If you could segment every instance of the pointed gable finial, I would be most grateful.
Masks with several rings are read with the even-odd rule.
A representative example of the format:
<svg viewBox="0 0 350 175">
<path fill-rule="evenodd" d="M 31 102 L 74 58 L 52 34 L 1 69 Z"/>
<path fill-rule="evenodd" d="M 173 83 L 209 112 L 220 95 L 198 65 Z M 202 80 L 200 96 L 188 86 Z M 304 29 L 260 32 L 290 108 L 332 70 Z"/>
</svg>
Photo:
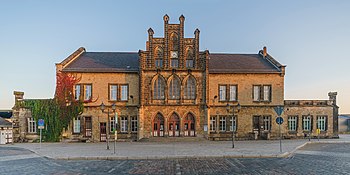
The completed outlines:
<svg viewBox="0 0 350 175">
<path fill-rule="evenodd" d="M 167 22 L 169 21 L 169 17 L 166 13 L 163 18 L 164 22 L 168 23 Z"/>
<path fill-rule="evenodd" d="M 153 29 L 151 28 L 148 29 L 148 34 L 151 35 L 155 34 L 154 33 Z"/>
<path fill-rule="evenodd" d="M 185 16 L 184 18 L 183 13 L 179 18 L 180 22 L 182 22 L 182 24 L 185 20 Z"/>
<path fill-rule="evenodd" d="M 200 33 L 200 30 L 197 28 L 194 33 L 195 35 Z"/>
</svg>

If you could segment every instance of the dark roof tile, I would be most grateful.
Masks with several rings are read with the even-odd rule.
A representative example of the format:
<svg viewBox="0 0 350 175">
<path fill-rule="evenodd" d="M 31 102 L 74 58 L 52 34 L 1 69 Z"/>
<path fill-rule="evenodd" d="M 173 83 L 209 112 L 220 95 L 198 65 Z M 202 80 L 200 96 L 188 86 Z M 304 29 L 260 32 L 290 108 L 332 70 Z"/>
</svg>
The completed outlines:
<svg viewBox="0 0 350 175">
<path fill-rule="evenodd" d="M 280 70 L 271 63 L 266 59 L 264 58 L 259 54 L 225 54 L 211 53 L 209 56 L 209 73 L 280 73 Z"/>
<path fill-rule="evenodd" d="M 70 72 L 138 72 L 139 68 L 139 56 L 137 52 L 84 52 L 69 65 L 63 69 L 63 71 Z"/>
</svg>

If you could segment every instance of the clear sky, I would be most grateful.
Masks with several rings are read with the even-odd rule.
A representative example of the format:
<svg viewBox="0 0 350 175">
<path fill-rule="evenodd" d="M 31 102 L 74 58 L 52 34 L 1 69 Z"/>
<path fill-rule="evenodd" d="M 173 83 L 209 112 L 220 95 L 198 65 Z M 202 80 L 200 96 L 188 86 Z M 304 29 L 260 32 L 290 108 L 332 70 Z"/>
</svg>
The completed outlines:
<svg viewBox="0 0 350 175">
<path fill-rule="evenodd" d="M 36 1 L 32 0 L 20 1 L 0 1 L 0 109 L 11 109 L 14 102 L 13 90 L 25 91 L 25 98 L 52 98 L 55 90 L 55 63 L 60 62 L 77 49 L 82 46 L 89 51 L 137 51 L 145 48 L 145 43 L 147 39 L 147 28 L 152 27 L 156 36 L 163 36 L 163 16 L 167 13 L 170 17 L 170 23 L 179 23 L 178 18 L 182 13 L 185 17 L 185 37 L 193 37 L 193 33 L 196 28 L 200 28 L 200 50 L 208 49 L 212 52 L 239 53 L 257 53 L 263 46 L 267 46 L 268 52 L 281 63 L 287 65 L 285 80 L 285 99 L 328 99 L 328 91 L 338 91 L 338 103 L 341 113 L 350 113 L 350 52 L 350 0 L 295 0 L 291 1 L 269 0 L 214 0 L 210 1 L 196 0 L 118 1 L 114 0 L 108 1 L 86 0 Z"/>
</svg>

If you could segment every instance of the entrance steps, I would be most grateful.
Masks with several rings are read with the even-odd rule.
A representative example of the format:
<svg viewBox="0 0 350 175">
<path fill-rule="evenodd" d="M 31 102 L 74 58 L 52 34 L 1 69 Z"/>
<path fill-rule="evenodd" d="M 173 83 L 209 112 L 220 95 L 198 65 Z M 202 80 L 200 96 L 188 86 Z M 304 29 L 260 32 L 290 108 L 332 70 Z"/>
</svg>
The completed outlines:
<svg viewBox="0 0 350 175">
<path fill-rule="evenodd" d="M 152 137 L 148 138 L 143 138 L 140 140 L 138 141 L 143 142 L 166 142 L 164 143 L 171 142 L 200 142 L 207 141 L 207 139 L 203 137 Z"/>
</svg>

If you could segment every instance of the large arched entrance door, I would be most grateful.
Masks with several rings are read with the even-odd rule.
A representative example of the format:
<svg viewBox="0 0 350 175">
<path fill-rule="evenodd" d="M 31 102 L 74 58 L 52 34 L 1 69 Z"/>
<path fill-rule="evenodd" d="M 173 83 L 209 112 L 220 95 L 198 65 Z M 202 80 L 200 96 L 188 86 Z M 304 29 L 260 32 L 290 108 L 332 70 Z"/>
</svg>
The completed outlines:
<svg viewBox="0 0 350 175">
<path fill-rule="evenodd" d="M 170 118 L 168 122 L 169 137 L 179 137 L 180 135 L 180 121 L 179 116 L 175 113 L 173 113 Z"/>
<path fill-rule="evenodd" d="M 184 123 L 184 135 L 186 136 L 190 136 L 194 137 L 195 135 L 195 117 L 192 115 L 194 114 L 188 113 L 185 118 Z"/>
<path fill-rule="evenodd" d="M 164 135 L 164 118 L 159 112 L 154 119 L 153 122 L 153 136 L 156 137 L 163 137 Z"/>
</svg>

